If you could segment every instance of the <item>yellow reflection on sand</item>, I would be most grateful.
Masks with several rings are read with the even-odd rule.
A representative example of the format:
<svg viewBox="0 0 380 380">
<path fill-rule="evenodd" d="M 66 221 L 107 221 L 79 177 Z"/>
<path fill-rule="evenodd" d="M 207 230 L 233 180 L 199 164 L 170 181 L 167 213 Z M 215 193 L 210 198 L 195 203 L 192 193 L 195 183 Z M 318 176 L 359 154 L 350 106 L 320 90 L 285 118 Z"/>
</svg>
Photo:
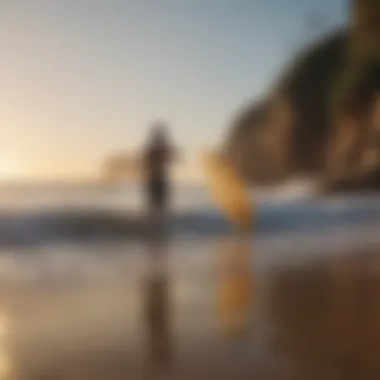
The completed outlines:
<svg viewBox="0 0 380 380">
<path fill-rule="evenodd" d="M 252 269 L 249 262 L 251 255 L 250 239 L 243 237 L 237 237 L 223 243 L 221 255 L 222 262 L 221 269 L 220 285 L 218 301 L 218 307 L 220 314 L 220 321 L 223 332 L 229 337 L 239 336 L 247 332 L 251 324 L 252 316 L 251 312 L 253 304 L 253 284 Z"/>
</svg>

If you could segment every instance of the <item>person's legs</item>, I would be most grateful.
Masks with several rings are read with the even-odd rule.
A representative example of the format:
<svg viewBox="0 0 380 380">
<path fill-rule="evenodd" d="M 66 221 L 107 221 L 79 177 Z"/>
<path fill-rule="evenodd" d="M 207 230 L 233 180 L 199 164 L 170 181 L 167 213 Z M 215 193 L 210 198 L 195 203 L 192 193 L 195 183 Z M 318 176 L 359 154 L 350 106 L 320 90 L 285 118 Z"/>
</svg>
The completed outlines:
<svg viewBox="0 0 380 380">
<path fill-rule="evenodd" d="M 165 181 L 160 179 L 153 179 L 148 182 L 147 188 L 148 224 L 149 232 L 149 236 L 154 239 L 160 237 L 162 238 L 166 231 L 165 226 L 166 217 L 165 213 L 167 204 L 167 185 Z"/>
<path fill-rule="evenodd" d="M 152 181 L 151 207 L 155 210 L 164 211 L 166 207 L 167 199 L 167 185 L 165 180 L 163 179 L 159 179 Z"/>
</svg>

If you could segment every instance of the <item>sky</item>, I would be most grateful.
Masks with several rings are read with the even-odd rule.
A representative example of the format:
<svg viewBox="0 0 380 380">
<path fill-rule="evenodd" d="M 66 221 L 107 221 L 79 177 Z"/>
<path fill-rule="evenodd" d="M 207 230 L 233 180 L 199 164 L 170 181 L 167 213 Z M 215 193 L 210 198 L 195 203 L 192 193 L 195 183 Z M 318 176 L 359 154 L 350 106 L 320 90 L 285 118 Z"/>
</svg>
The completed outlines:
<svg viewBox="0 0 380 380">
<path fill-rule="evenodd" d="M 95 178 L 99 172 L 99 165 L 106 156 L 116 151 L 137 151 L 144 141 L 150 125 L 156 120 L 164 120 L 169 124 L 174 142 L 183 152 L 183 166 L 180 172 L 184 179 L 195 179 L 199 174 L 196 158 L 202 150 L 219 145 L 235 113 L 247 102 L 264 94 L 294 52 L 312 36 L 345 23 L 347 18 L 346 0 L 42 0 L 0 0 L 0 123 L 2 132 L 0 142 L 0 178 L 47 179 Z M 315 16 L 324 21 L 313 28 L 307 27 L 307 20 Z"/>
</svg>

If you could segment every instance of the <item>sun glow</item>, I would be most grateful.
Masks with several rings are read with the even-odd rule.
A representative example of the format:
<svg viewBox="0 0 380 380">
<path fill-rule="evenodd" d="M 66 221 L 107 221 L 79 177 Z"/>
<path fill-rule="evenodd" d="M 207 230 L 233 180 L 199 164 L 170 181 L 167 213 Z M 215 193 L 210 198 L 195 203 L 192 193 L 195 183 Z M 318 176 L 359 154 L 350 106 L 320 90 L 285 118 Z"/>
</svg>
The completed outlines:
<svg viewBox="0 0 380 380">
<path fill-rule="evenodd" d="M 7 181 L 20 177 L 20 173 L 15 166 L 11 165 L 10 163 L 0 162 L 0 181 Z"/>
</svg>

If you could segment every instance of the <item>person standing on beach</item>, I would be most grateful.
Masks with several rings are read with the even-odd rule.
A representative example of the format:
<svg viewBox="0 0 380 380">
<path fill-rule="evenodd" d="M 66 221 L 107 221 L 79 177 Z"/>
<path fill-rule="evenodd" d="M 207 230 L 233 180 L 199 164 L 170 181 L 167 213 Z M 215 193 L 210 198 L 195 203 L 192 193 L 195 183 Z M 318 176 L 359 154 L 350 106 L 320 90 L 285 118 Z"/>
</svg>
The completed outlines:
<svg viewBox="0 0 380 380">
<path fill-rule="evenodd" d="M 144 314 L 144 321 L 147 338 L 147 352 L 149 363 L 155 370 L 159 367 L 163 369 L 171 364 L 173 359 L 172 344 L 172 331 L 171 321 L 172 317 L 169 276 L 166 270 L 167 247 L 166 243 L 167 239 L 165 218 L 168 207 L 170 192 L 170 186 L 169 167 L 175 157 L 173 148 L 169 141 L 167 127 L 161 123 L 153 126 L 143 153 L 142 161 L 143 165 L 144 184 L 148 211 L 148 220 L 147 229 L 149 262 L 151 267 L 144 285 L 144 297 L 145 301 Z"/>
<path fill-rule="evenodd" d="M 170 192 L 169 173 L 169 165 L 173 162 L 174 156 L 174 149 L 170 144 L 166 125 L 159 123 L 151 130 L 147 145 L 143 154 L 145 182 L 145 187 L 147 198 L 148 207 L 149 211 L 154 213 L 167 211 Z"/>
</svg>

